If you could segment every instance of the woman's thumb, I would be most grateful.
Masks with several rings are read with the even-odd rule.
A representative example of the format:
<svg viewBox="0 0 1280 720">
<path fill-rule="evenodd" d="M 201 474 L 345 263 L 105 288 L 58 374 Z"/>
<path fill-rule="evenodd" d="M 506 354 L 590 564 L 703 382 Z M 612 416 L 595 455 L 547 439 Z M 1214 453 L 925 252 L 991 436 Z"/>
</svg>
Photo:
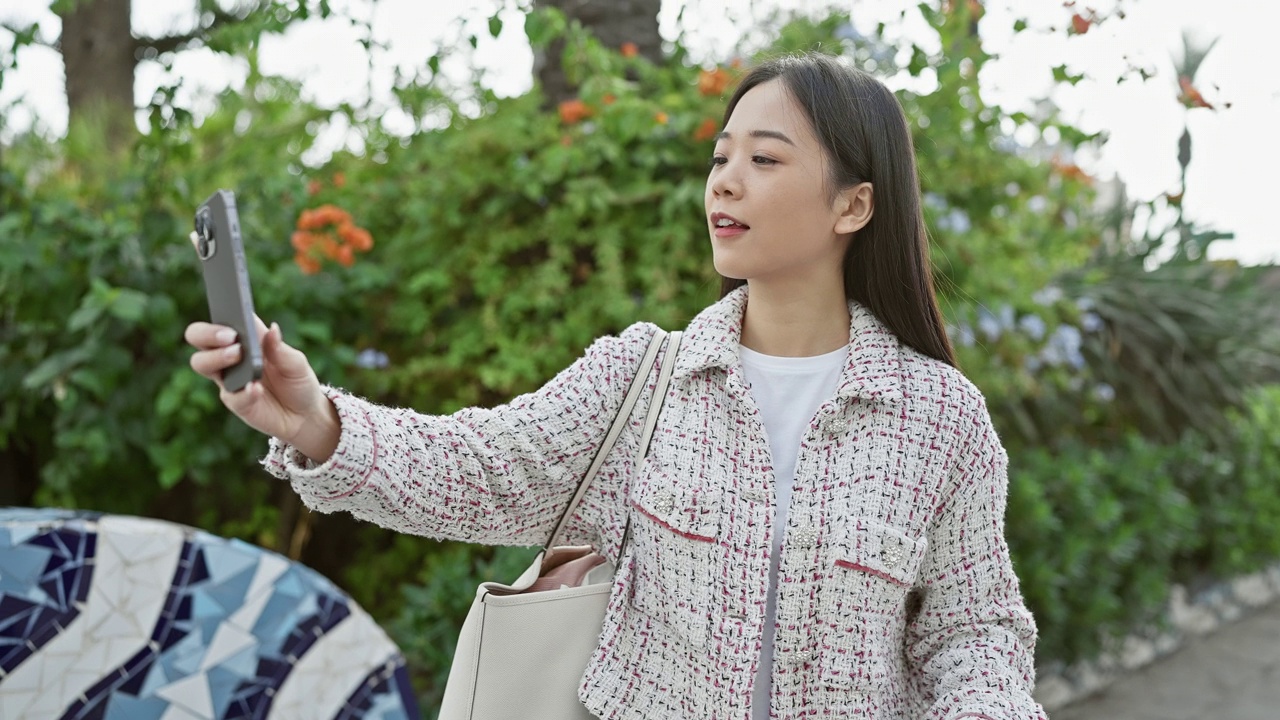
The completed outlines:
<svg viewBox="0 0 1280 720">
<path fill-rule="evenodd" d="M 263 340 L 263 352 L 266 360 L 274 365 L 287 375 L 294 375 L 305 374 L 307 366 L 304 354 L 283 342 L 282 331 L 277 322 L 273 322 Z"/>
</svg>

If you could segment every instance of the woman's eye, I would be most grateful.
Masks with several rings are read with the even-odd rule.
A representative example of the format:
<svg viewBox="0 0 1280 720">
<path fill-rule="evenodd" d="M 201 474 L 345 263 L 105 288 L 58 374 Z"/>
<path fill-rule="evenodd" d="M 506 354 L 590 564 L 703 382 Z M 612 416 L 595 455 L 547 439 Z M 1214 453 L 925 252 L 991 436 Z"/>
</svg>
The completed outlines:
<svg viewBox="0 0 1280 720">
<path fill-rule="evenodd" d="M 728 160 L 723 156 L 713 156 L 710 160 L 708 164 L 712 167 L 724 164 Z"/>
<path fill-rule="evenodd" d="M 774 164 L 776 161 L 770 158 L 762 156 L 757 155 L 752 157 L 752 161 L 757 164 L 764 165 Z"/>
</svg>

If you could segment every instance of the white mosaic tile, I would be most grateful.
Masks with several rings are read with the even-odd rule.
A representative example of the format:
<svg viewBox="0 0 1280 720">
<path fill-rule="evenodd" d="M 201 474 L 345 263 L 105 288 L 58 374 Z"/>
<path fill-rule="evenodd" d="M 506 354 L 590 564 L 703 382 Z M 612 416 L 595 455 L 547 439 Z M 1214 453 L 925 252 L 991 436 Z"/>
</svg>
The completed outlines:
<svg viewBox="0 0 1280 720">
<path fill-rule="evenodd" d="M 175 682 L 156 690 L 155 695 L 170 701 L 175 705 L 181 707 L 197 717 L 212 718 L 214 714 L 207 678 L 202 674 L 198 673 L 180 679 Z"/>
<path fill-rule="evenodd" d="M 213 638 L 208 644 L 205 654 L 199 666 L 199 671 L 204 671 L 214 666 L 224 662 L 229 658 L 247 649 L 255 648 L 258 643 L 257 638 L 251 634 L 229 623 L 222 623 L 216 632 Z"/>
<path fill-rule="evenodd" d="M 7 676 L 3 685 L 4 717 L 17 718 L 51 716 L 56 717 L 97 681 L 103 668 L 122 664 L 145 643 L 145 636 L 97 638 L 80 630 L 80 634 L 64 632 L 51 641 Z M 105 517 L 100 521 L 94 584 L 88 596 L 86 610 L 68 626 L 68 630 L 90 619 L 98 619 L 97 627 L 117 628 L 121 620 L 114 618 L 115 606 L 111 601 L 129 595 L 129 588 L 117 582 L 113 585 L 108 579 L 119 576 L 134 560 L 119 553 L 118 546 L 132 547 L 127 543 L 114 543 L 109 539 L 115 533 L 138 525 L 130 519 Z M 159 525 L 149 531 L 167 536 L 168 550 L 161 554 L 151 553 L 144 562 L 157 577 L 172 577 L 182 543 L 182 532 L 177 526 Z M 161 612 L 165 592 L 148 593 L 148 603 L 124 603 L 129 610 L 129 619 L 134 627 L 152 627 Z M 33 675 L 43 680 L 43 688 L 24 705 L 6 691 L 12 681 L 20 688 L 26 675 Z M 99 584 L 111 592 L 98 592 Z"/>
<path fill-rule="evenodd" d="M 278 712 L 281 718 L 305 717 L 332 717 L 370 672 L 384 663 L 397 652 L 396 648 L 372 622 L 362 611 L 357 610 L 317 641 L 310 651 L 300 659 L 280 689 L 273 706 L 273 715 Z"/>
</svg>

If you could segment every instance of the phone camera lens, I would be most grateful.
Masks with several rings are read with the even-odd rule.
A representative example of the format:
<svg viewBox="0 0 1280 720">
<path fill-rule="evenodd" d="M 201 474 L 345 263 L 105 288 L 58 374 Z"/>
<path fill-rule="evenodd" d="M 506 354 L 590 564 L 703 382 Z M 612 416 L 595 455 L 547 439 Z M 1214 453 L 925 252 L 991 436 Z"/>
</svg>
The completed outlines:
<svg viewBox="0 0 1280 720">
<path fill-rule="evenodd" d="M 195 229 L 197 237 L 197 247 L 200 258 L 205 261 L 211 258 L 216 251 L 216 242 L 214 235 L 211 218 L 207 208 L 201 207 L 197 213 L 195 219 Z"/>
</svg>

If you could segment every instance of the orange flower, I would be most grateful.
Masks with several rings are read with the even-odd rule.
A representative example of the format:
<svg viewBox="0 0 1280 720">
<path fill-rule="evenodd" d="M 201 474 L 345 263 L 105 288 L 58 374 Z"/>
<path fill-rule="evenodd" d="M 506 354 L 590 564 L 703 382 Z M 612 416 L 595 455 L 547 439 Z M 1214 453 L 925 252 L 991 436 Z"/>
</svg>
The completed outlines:
<svg viewBox="0 0 1280 720">
<path fill-rule="evenodd" d="M 362 228 L 356 228 L 352 236 L 347 242 L 356 250 L 362 252 L 368 252 L 373 246 L 373 240 L 371 234 L 366 230 Z"/>
<path fill-rule="evenodd" d="M 308 184 L 307 191 L 310 196 L 314 196 L 321 192 L 323 185 L 319 180 L 311 180 Z"/>
<path fill-rule="evenodd" d="M 303 274 L 310 275 L 317 273 L 320 269 L 320 262 L 308 255 L 300 253 L 296 255 L 294 260 L 303 273 Z"/>
<path fill-rule="evenodd" d="M 291 244 L 294 249 L 299 252 L 305 252 L 311 247 L 314 242 L 314 236 L 309 232 L 299 230 L 293 233 L 291 237 Z"/>
<path fill-rule="evenodd" d="M 354 264 L 356 252 L 366 252 L 373 247 L 373 239 L 368 231 L 355 225 L 350 213 L 332 204 L 326 204 L 316 208 L 303 210 L 297 222 L 297 231 L 291 235 L 291 244 L 297 252 L 295 261 L 305 274 L 312 274 L 320 270 L 322 258 L 328 258 L 348 267 Z"/>
<path fill-rule="evenodd" d="M 572 99 L 564 101 L 559 104 L 559 113 L 562 121 L 567 124 L 574 124 L 592 115 L 591 109 L 581 99 Z"/>
<path fill-rule="evenodd" d="M 1077 165 L 1073 163 L 1064 163 L 1056 157 L 1051 160 L 1051 165 L 1054 171 L 1066 178 L 1075 180 L 1089 185 L 1093 185 L 1093 178 Z"/>
<path fill-rule="evenodd" d="M 341 245 L 337 250 L 334 259 L 340 264 L 345 267 L 351 267 L 354 263 L 354 252 L 352 246 L 348 245 Z"/>
<path fill-rule="evenodd" d="M 717 122 L 712 118 L 705 118 L 694 133 L 694 139 L 700 142 L 709 140 L 715 137 L 717 133 Z"/>
<path fill-rule="evenodd" d="M 616 101 L 616 96 L 612 94 L 607 94 L 603 96 L 603 104 L 608 105 L 613 105 Z"/>
<path fill-rule="evenodd" d="M 728 86 L 731 79 L 729 74 L 723 69 L 718 67 L 710 71 L 703 70 L 699 72 L 698 81 L 698 88 L 700 93 L 704 96 L 720 96 Z"/>
<path fill-rule="evenodd" d="M 1078 13 L 1073 15 L 1071 19 L 1073 33 L 1082 35 L 1088 32 L 1092 22 Z"/>
<path fill-rule="evenodd" d="M 346 182 L 345 174 L 340 171 L 334 174 L 332 181 L 334 188 L 341 189 L 345 186 Z"/>
<path fill-rule="evenodd" d="M 372 237 L 368 231 L 362 228 L 356 226 L 352 223 L 346 223 L 338 228 L 338 234 L 345 243 L 362 252 L 368 251 L 372 247 L 373 243 Z"/>
<path fill-rule="evenodd" d="M 624 58 L 634 58 L 639 54 L 638 47 L 634 42 L 627 41 L 623 43 L 620 48 L 620 51 Z"/>
<path fill-rule="evenodd" d="M 669 115 L 665 112 L 659 111 L 655 116 L 655 121 L 659 124 L 666 125 L 669 120 Z"/>
<path fill-rule="evenodd" d="M 320 237 L 320 252 L 327 258 L 336 260 L 339 247 L 338 241 L 330 234 L 326 233 Z"/>
<path fill-rule="evenodd" d="M 303 230 L 315 230 L 331 224 L 339 224 L 345 221 L 350 221 L 351 217 L 349 213 L 331 204 L 326 204 L 312 210 L 303 210 L 297 222 L 297 228 Z"/>
<path fill-rule="evenodd" d="M 568 147 L 572 145 L 572 137 L 566 134 L 560 138 L 560 144 L 564 147 Z"/>
<path fill-rule="evenodd" d="M 1199 91 L 1193 86 L 1189 77 L 1185 76 L 1179 76 L 1179 84 L 1181 91 L 1178 97 L 1178 101 L 1189 108 L 1196 108 L 1196 107 L 1213 109 L 1213 105 L 1207 102 Z"/>
</svg>

